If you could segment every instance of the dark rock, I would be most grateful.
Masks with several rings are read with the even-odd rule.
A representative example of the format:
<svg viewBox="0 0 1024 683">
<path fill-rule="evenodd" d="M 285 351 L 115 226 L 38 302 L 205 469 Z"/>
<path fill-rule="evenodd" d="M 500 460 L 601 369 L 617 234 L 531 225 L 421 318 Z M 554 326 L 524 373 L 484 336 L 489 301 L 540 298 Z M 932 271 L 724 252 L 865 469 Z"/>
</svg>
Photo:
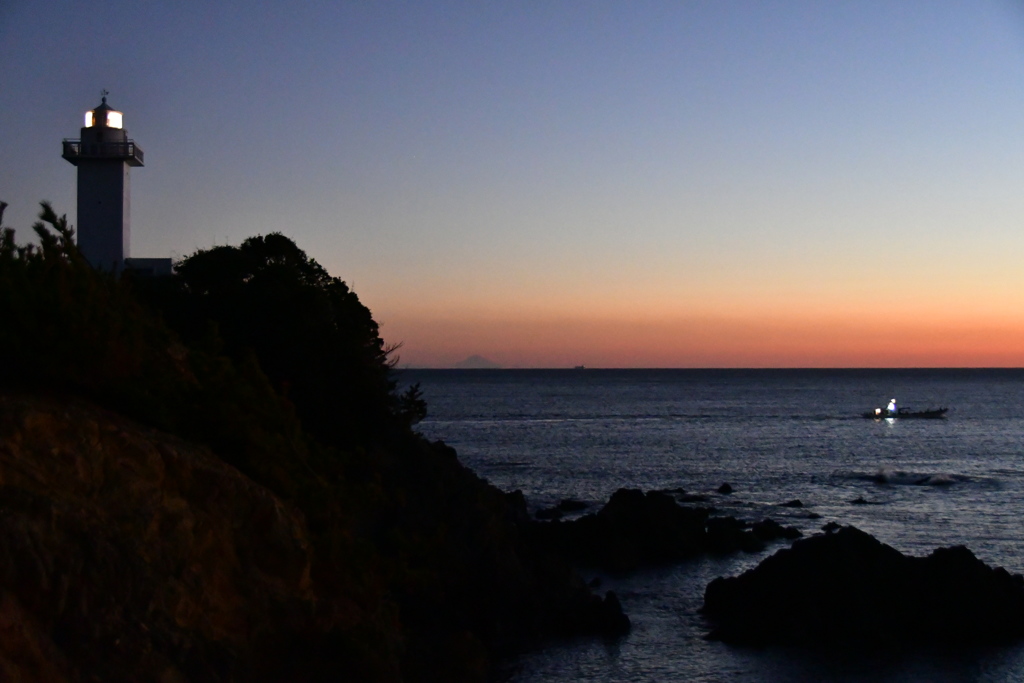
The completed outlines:
<svg viewBox="0 0 1024 683">
<path fill-rule="evenodd" d="M 564 499 L 557 505 L 557 509 L 564 513 L 581 511 L 589 507 L 589 504 L 585 502 L 573 499 Z"/>
<path fill-rule="evenodd" d="M 757 552 L 764 549 L 764 545 L 759 539 L 746 529 L 747 523 L 730 516 L 710 518 L 707 522 L 707 540 L 708 548 L 711 552 L 719 554 L 729 554 L 742 550 L 748 552 Z"/>
<path fill-rule="evenodd" d="M 697 555 L 706 549 L 705 523 L 709 513 L 704 508 L 685 508 L 679 505 L 672 496 L 661 492 L 645 492 L 635 489 L 620 489 L 614 493 L 607 504 L 597 514 L 588 514 L 576 520 L 546 523 L 534 522 L 528 528 L 529 540 L 578 564 L 600 567 L 611 572 L 625 572 L 646 565 L 670 562 Z"/>
<path fill-rule="evenodd" d="M 703 612 L 714 626 L 709 638 L 744 644 L 888 646 L 939 644 L 946 645 L 1000 643 L 1024 637 L 1024 578 L 984 564 L 963 546 L 942 548 L 923 558 L 906 556 L 854 527 L 844 527 L 833 533 L 803 539 L 765 559 L 757 567 L 737 577 L 715 579 L 706 588 Z"/>
<path fill-rule="evenodd" d="M 794 508 L 800 508 L 804 507 L 803 503 L 798 499 L 794 499 L 780 504 L 781 507 Z"/>
<path fill-rule="evenodd" d="M 860 496 L 850 501 L 851 504 L 856 505 L 865 505 L 869 504 L 868 501 L 863 498 L 863 496 Z"/>
<path fill-rule="evenodd" d="M 766 542 L 777 540 L 781 538 L 792 540 L 801 537 L 803 533 L 794 527 L 784 527 L 779 524 L 770 518 L 766 518 L 760 522 L 754 523 L 751 527 L 751 532 L 760 540 Z"/>
<path fill-rule="evenodd" d="M 571 499 L 564 499 L 553 507 L 540 509 L 534 515 L 536 519 L 543 520 L 557 520 L 562 518 L 566 513 L 577 512 L 586 509 L 590 505 L 587 503 L 569 498 Z"/>
<path fill-rule="evenodd" d="M 763 551 L 767 545 L 759 539 L 750 531 L 746 531 L 741 534 L 739 539 L 740 545 L 740 550 L 747 553 L 755 553 Z"/>
<path fill-rule="evenodd" d="M 624 612 L 618 599 L 613 591 L 608 591 L 603 599 L 597 595 L 589 592 L 584 603 L 572 612 L 564 612 L 565 621 L 561 632 L 566 635 L 579 634 L 589 634 L 613 637 L 622 635 L 628 632 L 631 626 L 629 618 Z"/>
<path fill-rule="evenodd" d="M 631 623 L 628 617 L 624 612 L 618 599 L 616 594 L 612 591 L 608 591 L 605 596 L 604 602 L 606 607 L 607 621 L 606 633 L 625 633 L 629 631 L 631 627 Z"/>
<path fill-rule="evenodd" d="M 662 491 L 645 492 L 635 489 L 620 489 L 614 493 L 607 504 L 597 514 L 588 514 L 571 521 L 533 522 L 526 527 L 527 541 L 579 565 L 594 567 L 617 573 L 632 571 L 640 567 L 679 561 L 704 553 L 727 554 L 738 552 L 761 552 L 769 541 L 799 538 L 802 532 L 792 527 L 783 527 L 769 519 L 759 522 L 752 528 L 747 522 L 731 517 L 711 517 L 712 507 L 681 507 L 674 496 Z"/>
<path fill-rule="evenodd" d="M 832 521 L 822 526 L 822 531 L 826 532 L 826 533 L 830 534 L 837 530 L 841 528 L 841 525 L 833 521 Z"/>
<path fill-rule="evenodd" d="M 769 517 L 759 522 L 754 523 L 751 527 L 752 533 L 763 541 L 769 541 L 781 537 L 782 533 L 783 527 Z"/>
<path fill-rule="evenodd" d="M 522 491 L 518 489 L 504 495 L 507 503 L 509 516 L 511 521 L 516 524 L 522 524 L 530 520 L 527 508 L 527 502 Z"/>
<path fill-rule="evenodd" d="M 681 503 L 702 503 L 707 501 L 708 497 L 703 495 L 695 494 L 686 494 L 677 496 L 677 501 Z"/>
<path fill-rule="evenodd" d="M 597 515 L 598 519 L 605 524 L 611 533 L 612 543 L 621 547 L 626 553 L 626 557 L 632 557 L 634 566 L 671 561 L 695 555 L 702 549 L 704 538 L 704 523 L 708 513 L 699 509 L 680 507 L 671 496 L 655 492 L 644 494 L 641 490 L 620 489 L 613 494 L 608 503 Z"/>
<path fill-rule="evenodd" d="M 819 513 L 811 512 L 810 512 L 805 516 L 809 519 L 814 520 L 821 519 L 822 517 Z"/>
<path fill-rule="evenodd" d="M 724 483 L 716 490 L 720 494 L 727 495 L 733 493 L 733 487 L 728 483 Z"/>
<path fill-rule="evenodd" d="M 581 631 L 613 636 L 625 634 L 630 630 L 631 624 L 629 619 L 622 610 L 621 604 L 613 591 L 608 591 L 603 600 L 594 596 L 591 601 L 592 610 L 588 615 L 590 621 L 589 628 L 580 629 Z"/>
</svg>

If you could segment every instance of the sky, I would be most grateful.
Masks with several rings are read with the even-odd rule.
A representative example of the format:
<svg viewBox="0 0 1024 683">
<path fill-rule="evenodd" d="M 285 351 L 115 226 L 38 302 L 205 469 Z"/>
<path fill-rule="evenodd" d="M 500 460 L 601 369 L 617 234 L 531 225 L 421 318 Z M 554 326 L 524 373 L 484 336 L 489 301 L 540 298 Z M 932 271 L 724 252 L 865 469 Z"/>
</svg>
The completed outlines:
<svg viewBox="0 0 1024 683">
<path fill-rule="evenodd" d="M 254 2 L 2 0 L 0 15 L 0 198 L 10 204 L 4 221 L 25 242 L 44 198 L 75 222 L 75 168 L 61 158 L 61 139 L 78 137 L 84 112 L 96 106 L 102 89 L 145 154 L 145 167 L 131 169 L 132 257 L 175 257 L 280 231 L 355 290 L 379 323 L 386 343 L 401 343 L 400 366 L 448 367 L 475 353 L 507 367 L 1024 367 L 1024 1 L 717 1 Z"/>
</svg>

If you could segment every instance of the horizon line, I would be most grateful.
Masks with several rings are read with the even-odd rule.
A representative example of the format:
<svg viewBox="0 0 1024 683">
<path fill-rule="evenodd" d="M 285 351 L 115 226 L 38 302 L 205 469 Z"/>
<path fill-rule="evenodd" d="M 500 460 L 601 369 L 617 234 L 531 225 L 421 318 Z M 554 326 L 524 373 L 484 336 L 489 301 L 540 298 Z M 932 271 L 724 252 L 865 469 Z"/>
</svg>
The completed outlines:
<svg viewBox="0 0 1024 683">
<path fill-rule="evenodd" d="M 448 370 L 471 371 L 559 370 L 570 371 L 611 370 L 622 371 L 678 370 L 693 371 L 879 371 L 894 370 L 898 371 L 915 370 L 927 371 L 940 370 L 1024 370 L 1024 366 L 837 366 L 833 367 L 815 366 L 779 366 L 775 367 L 755 366 L 744 367 L 736 366 L 707 367 L 701 366 L 660 366 L 638 367 L 582 366 L 519 366 L 495 367 L 421 366 L 409 365 L 395 368 L 399 371 L 408 370 Z"/>
</svg>

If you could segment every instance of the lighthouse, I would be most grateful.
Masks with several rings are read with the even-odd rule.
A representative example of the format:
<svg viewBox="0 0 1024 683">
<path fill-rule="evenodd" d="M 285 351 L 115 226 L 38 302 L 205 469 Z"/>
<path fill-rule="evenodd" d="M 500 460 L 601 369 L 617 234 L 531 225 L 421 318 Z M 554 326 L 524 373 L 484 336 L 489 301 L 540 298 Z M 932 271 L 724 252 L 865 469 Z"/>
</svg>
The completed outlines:
<svg viewBox="0 0 1024 683">
<path fill-rule="evenodd" d="M 96 269 L 111 272 L 122 271 L 130 254 L 130 168 L 143 166 L 143 151 L 134 141 L 129 139 L 123 125 L 123 114 L 108 105 L 104 90 L 101 105 L 86 113 L 80 139 L 63 139 L 63 158 L 77 167 L 77 224 L 78 247 L 88 262 Z"/>
</svg>

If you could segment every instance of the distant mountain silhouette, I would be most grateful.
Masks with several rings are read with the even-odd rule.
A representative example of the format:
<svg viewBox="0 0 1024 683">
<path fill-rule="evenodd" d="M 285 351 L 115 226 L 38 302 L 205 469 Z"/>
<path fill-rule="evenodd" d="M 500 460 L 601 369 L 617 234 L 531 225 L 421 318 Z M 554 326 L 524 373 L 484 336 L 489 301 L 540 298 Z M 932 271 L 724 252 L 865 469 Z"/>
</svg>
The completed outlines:
<svg viewBox="0 0 1024 683">
<path fill-rule="evenodd" d="M 471 355 L 471 356 L 455 364 L 454 367 L 461 369 L 501 369 L 501 365 L 479 355 Z"/>
</svg>

